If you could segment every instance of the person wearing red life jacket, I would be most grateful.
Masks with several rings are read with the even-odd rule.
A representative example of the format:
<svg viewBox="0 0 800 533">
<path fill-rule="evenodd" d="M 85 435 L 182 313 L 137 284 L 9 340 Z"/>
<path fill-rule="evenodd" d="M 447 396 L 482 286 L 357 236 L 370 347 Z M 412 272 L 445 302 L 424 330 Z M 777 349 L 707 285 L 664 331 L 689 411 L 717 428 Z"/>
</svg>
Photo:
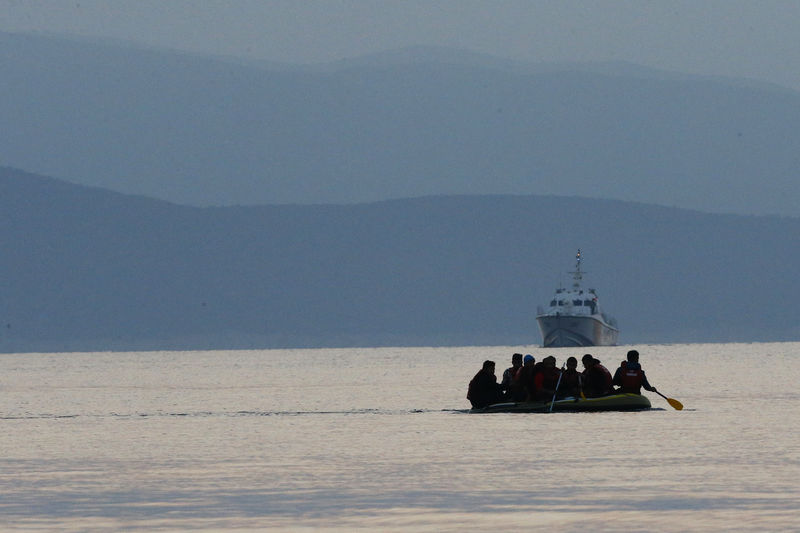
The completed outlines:
<svg viewBox="0 0 800 533">
<path fill-rule="evenodd" d="M 627 354 L 627 360 L 622 362 L 620 366 L 616 371 L 613 380 L 613 384 L 620 387 L 619 392 L 641 394 L 641 388 L 657 393 L 657 389 L 649 384 L 646 375 L 639 362 L 639 354 L 637 350 L 630 350 Z"/>
<path fill-rule="evenodd" d="M 507 395 L 508 400 L 515 402 L 523 402 L 530 401 L 531 387 L 534 387 L 533 376 L 534 378 L 533 366 L 536 361 L 531 354 L 525 356 L 523 365 L 517 368 L 513 378 L 511 378 L 511 385 Z"/>
<path fill-rule="evenodd" d="M 585 354 L 582 358 L 582 363 L 584 367 L 583 375 L 583 388 L 584 392 L 587 397 L 597 397 L 607 395 L 613 393 L 613 388 L 612 383 L 613 379 L 607 368 L 601 364 L 600 360 L 596 359 L 590 354 Z"/>
<path fill-rule="evenodd" d="M 556 392 L 561 372 L 556 366 L 556 358 L 553 356 L 547 356 L 542 361 L 542 365 L 540 371 L 536 373 L 535 380 L 537 399 L 545 401 L 550 401 Z"/>
</svg>

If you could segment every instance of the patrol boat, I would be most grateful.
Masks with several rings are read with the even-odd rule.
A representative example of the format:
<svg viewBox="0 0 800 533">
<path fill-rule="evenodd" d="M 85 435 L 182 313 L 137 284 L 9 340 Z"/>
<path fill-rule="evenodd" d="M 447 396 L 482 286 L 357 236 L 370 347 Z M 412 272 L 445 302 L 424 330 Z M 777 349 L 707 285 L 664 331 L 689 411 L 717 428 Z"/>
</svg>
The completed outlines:
<svg viewBox="0 0 800 533">
<path fill-rule="evenodd" d="M 568 289 L 561 287 L 555 290 L 555 295 L 547 308 L 538 307 L 536 319 L 543 339 L 542 347 L 612 346 L 616 345 L 619 333 L 615 320 L 601 311 L 595 289 L 582 289 L 581 251 L 577 250 L 575 271 L 571 272 L 573 280 L 572 287 Z"/>
</svg>

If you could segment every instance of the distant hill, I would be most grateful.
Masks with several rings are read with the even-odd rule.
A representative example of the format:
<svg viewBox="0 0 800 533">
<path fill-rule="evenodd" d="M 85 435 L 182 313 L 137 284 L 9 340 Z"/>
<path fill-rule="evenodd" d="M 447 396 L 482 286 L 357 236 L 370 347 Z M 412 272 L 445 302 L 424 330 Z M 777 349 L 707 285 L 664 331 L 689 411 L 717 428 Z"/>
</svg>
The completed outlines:
<svg viewBox="0 0 800 533">
<path fill-rule="evenodd" d="M 551 196 L 442 196 L 341 206 L 332 205 L 196 208 L 77 185 L 0 167 L 0 351 L 246 348 L 323 346 L 540 344 L 535 322 L 536 306 L 548 301 L 560 279 L 567 283 L 576 248 L 582 248 L 588 285 L 596 288 L 606 309 L 619 320 L 622 343 L 800 340 L 800 331 L 791 302 L 800 301 L 800 287 L 793 282 L 800 253 L 794 244 L 800 232 L 799 218 L 720 215 L 634 203 Z"/>
<path fill-rule="evenodd" d="M 686 76 L 622 64 L 524 65 L 501 59 L 449 49 L 416 48 L 309 68 L 257 64 L 171 52 L 38 36 L 0 33 L 0 119 L 4 133 L 0 143 L 0 163 L 76 182 L 198 206 L 223 205 L 351 203 L 434 195 L 538 194 L 617 199 L 719 212 L 800 216 L 800 128 L 800 93 L 739 80 Z"/>
</svg>

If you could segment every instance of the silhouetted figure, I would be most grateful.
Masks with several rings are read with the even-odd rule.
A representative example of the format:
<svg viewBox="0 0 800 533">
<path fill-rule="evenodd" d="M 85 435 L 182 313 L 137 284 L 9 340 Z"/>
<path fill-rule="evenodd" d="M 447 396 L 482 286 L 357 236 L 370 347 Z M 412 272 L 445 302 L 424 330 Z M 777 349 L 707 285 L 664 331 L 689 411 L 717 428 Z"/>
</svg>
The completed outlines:
<svg viewBox="0 0 800 533">
<path fill-rule="evenodd" d="M 594 358 L 591 354 L 585 354 L 582 358 L 582 363 L 584 367 L 583 376 L 583 391 L 587 397 L 597 397 L 607 395 L 613 393 L 613 388 L 612 383 L 613 379 L 607 368 L 601 364 L 599 360 Z"/>
<path fill-rule="evenodd" d="M 504 371 L 501 383 L 501 388 L 508 398 L 514 396 L 512 389 L 514 379 L 518 371 L 523 365 L 523 357 L 521 353 L 514 353 L 512 356 L 512 366 L 508 368 Z"/>
<path fill-rule="evenodd" d="M 623 361 L 620 366 L 616 371 L 613 380 L 613 384 L 619 386 L 621 392 L 641 394 L 641 388 L 657 393 L 657 389 L 649 384 L 644 371 L 639 362 L 639 354 L 637 350 L 630 350 L 627 354 L 627 361 Z"/>
<path fill-rule="evenodd" d="M 545 401 L 551 401 L 556 391 L 556 387 L 559 386 L 559 379 L 561 372 L 556 366 L 556 360 L 554 356 L 547 356 L 542 361 L 541 370 L 536 374 L 535 381 L 536 385 L 537 399 Z"/>
<path fill-rule="evenodd" d="M 515 378 L 515 393 L 519 387 L 520 400 L 515 401 L 532 401 L 536 400 L 536 391 L 535 378 L 537 369 L 535 358 L 528 353 L 524 358 L 523 366 L 519 369 Z"/>
<path fill-rule="evenodd" d="M 501 387 L 497 382 L 495 371 L 495 362 L 488 360 L 483 363 L 482 369 L 473 377 L 469 384 L 467 398 L 471 403 L 473 408 L 481 408 L 495 403 L 503 402 L 503 395 Z"/>
<path fill-rule="evenodd" d="M 558 398 L 573 397 L 579 397 L 582 388 L 581 383 L 582 375 L 577 369 L 577 359 L 574 357 L 569 357 L 566 362 L 566 369 L 563 371 L 558 393 Z"/>
</svg>

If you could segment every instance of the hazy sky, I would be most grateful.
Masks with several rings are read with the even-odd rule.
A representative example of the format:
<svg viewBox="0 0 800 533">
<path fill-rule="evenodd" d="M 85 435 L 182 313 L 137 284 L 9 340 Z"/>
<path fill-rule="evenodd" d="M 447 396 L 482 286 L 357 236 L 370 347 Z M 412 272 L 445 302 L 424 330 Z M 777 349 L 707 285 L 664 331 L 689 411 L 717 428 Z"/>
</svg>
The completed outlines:
<svg viewBox="0 0 800 533">
<path fill-rule="evenodd" d="M 508 58 L 535 61 L 574 61 L 619 60 L 683 72 L 753 78 L 800 89 L 800 1 L 747 0 L 684 1 L 442 0 L 438 1 L 316 0 L 124 0 L 0 0 L 0 30 L 66 33 L 90 37 L 108 37 L 181 49 L 297 63 L 323 62 L 412 45 L 439 45 L 464 48 Z"/>
</svg>

